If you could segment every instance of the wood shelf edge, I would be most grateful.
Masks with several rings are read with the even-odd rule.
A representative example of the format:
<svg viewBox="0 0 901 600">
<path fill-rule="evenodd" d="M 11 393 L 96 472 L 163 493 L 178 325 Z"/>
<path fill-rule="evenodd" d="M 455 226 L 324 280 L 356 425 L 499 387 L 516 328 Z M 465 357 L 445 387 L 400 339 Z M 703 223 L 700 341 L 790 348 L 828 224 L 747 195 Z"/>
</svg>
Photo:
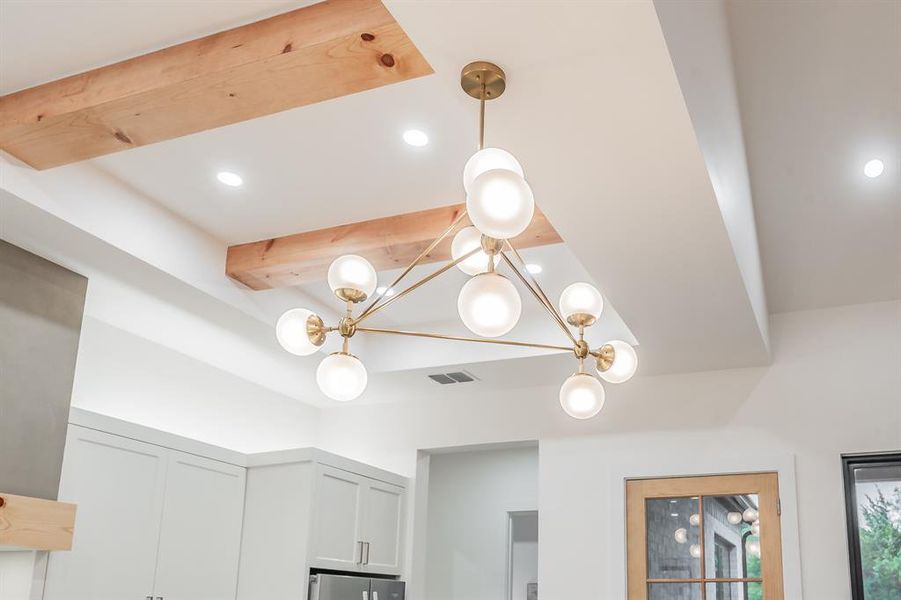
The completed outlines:
<svg viewBox="0 0 901 600">
<path fill-rule="evenodd" d="M 17 495 L 0 492 L 0 547 L 13 547 L 21 549 L 51 551 L 71 549 L 77 508 L 75 504 Z"/>
</svg>

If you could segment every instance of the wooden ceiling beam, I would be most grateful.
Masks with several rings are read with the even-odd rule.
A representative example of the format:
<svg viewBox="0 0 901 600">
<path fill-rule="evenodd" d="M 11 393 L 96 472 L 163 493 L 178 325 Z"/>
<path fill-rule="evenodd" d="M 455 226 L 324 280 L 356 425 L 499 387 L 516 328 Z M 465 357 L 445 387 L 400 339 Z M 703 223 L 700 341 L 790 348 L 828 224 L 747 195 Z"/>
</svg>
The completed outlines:
<svg viewBox="0 0 901 600">
<path fill-rule="evenodd" d="M 313 5 L 94 70 L 0 97 L 0 148 L 35 168 L 44 169 L 166 140 L 430 74 L 431 67 L 380 0 L 327 0 Z"/>
<path fill-rule="evenodd" d="M 358 254 L 369 260 L 378 272 L 405 267 L 412 261 L 460 215 L 466 205 L 458 204 L 411 213 L 344 225 L 229 247 L 227 256 L 226 271 L 229 277 L 255 290 L 263 290 L 305 284 L 326 279 L 328 268 L 333 260 L 344 254 Z M 544 215 L 536 208 L 534 217 L 527 230 L 515 239 L 518 249 L 560 243 L 562 239 Z M 452 236 L 448 236 L 423 260 L 423 264 L 449 260 Z"/>
</svg>

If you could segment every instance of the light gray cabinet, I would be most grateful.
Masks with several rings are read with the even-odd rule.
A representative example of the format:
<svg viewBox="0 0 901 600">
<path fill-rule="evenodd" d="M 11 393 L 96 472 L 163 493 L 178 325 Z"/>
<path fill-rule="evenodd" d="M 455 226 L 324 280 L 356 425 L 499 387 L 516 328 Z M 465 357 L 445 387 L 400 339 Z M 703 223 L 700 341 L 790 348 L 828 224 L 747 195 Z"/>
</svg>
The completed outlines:
<svg viewBox="0 0 901 600">
<path fill-rule="evenodd" d="M 44 600 L 143 600 L 150 596 L 167 600 L 226 600 L 235 598 L 244 498 L 245 468 L 75 425 L 70 424 L 62 470 L 60 499 L 78 504 L 73 550 L 50 554 Z"/>
</svg>

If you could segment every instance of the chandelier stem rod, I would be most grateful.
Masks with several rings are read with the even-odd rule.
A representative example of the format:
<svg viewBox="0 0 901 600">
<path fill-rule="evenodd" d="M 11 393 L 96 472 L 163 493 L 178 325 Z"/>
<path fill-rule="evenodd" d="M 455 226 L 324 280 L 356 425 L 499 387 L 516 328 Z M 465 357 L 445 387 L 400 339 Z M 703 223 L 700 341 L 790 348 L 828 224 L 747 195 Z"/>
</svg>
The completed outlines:
<svg viewBox="0 0 901 600">
<path fill-rule="evenodd" d="M 562 320 L 553 308 L 549 304 L 545 295 L 540 290 L 536 283 L 534 288 L 504 252 L 499 253 L 504 261 L 536 299 L 549 314 L 553 320 L 564 332 L 574 345 L 578 343 L 571 331 Z"/>
<path fill-rule="evenodd" d="M 381 304 L 362 314 L 353 321 L 355 325 L 366 319 L 392 303 L 402 298 L 413 291 L 472 256 L 481 251 L 481 247 L 476 247 L 467 253 L 454 260 L 447 263 L 439 269 L 424 277 L 411 285 L 402 291 L 391 297 Z"/>
<path fill-rule="evenodd" d="M 357 331 L 367 333 L 395 335 L 445 340 L 471 342 L 532 348 L 556 350 L 571 352 L 572 348 L 565 346 L 505 340 L 478 338 L 431 333 L 374 328 L 357 327 Z"/>
<path fill-rule="evenodd" d="M 484 82 L 481 84 L 480 101 L 480 108 L 479 131 L 479 144 L 478 149 L 481 150 L 484 148 L 484 128 L 485 122 L 486 86 Z"/>
<path fill-rule="evenodd" d="M 456 228 L 467 215 L 465 207 L 461 212 L 443 232 L 431 242 L 429 246 L 420 253 L 391 284 L 382 293 L 378 294 L 366 309 L 362 312 L 357 321 L 361 320 L 372 311 L 377 303 L 384 298 L 385 293 L 396 285 L 436 247 L 444 239 Z"/>
</svg>

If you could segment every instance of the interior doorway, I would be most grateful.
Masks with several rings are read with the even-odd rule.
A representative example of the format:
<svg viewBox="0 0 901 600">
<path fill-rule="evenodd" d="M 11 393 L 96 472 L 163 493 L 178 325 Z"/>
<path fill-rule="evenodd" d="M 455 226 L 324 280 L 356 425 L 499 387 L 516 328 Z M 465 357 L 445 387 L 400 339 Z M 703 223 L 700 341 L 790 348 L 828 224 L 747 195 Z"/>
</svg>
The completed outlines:
<svg viewBox="0 0 901 600">
<path fill-rule="evenodd" d="M 538 511 L 513 511 L 508 513 L 508 555 L 509 559 L 507 600 L 538 600 Z"/>
</svg>

